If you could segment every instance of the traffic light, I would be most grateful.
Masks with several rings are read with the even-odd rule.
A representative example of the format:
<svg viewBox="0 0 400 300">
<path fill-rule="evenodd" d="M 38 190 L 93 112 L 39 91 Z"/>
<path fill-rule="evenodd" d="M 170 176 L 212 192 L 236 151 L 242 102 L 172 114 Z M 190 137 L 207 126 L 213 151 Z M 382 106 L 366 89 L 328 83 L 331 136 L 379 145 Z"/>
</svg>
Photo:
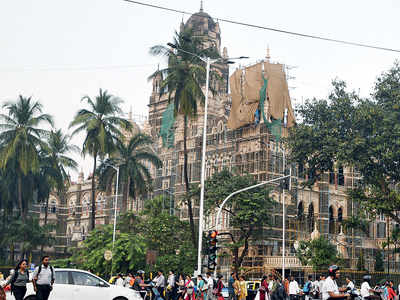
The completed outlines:
<svg viewBox="0 0 400 300">
<path fill-rule="evenodd" d="M 290 186 L 290 177 L 285 177 L 287 178 L 282 179 L 280 183 L 281 188 L 287 190 L 289 190 Z M 289 174 L 289 170 L 286 169 L 284 172 L 284 176 L 290 175 Z"/>
<path fill-rule="evenodd" d="M 214 271 L 216 267 L 217 263 L 216 264 L 217 254 L 217 245 L 218 239 L 217 241 L 218 232 L 215 230 L 211 230 L 208 235 L 207 242 L 207 246 L 208 262 L 207 266 L 210 271 Z"/>
</svg>

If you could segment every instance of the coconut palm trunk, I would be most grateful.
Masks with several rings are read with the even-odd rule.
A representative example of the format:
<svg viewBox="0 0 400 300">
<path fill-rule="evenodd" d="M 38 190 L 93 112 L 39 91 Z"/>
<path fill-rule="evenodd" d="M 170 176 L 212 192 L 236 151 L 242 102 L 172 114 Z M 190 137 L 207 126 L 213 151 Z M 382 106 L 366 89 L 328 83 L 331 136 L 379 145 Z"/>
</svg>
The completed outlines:
<svg viewBox="0 0 400 300">
<path fill-rule="evenodd" d="M 187 139 L 187 116 L 184 116 L 184 169 L 184 178 L 186 191 L 186 195 L 189 195 L 190 189 L 190 185 L 188 171 L 188 160 Z M 195 248 L 196 246 L 196 242 L 195 227 L 194 223 L 193 214 L 192 201 L 190 197 L 187 197 L 187 204 L 189 220 L 192 238 L 192 242 L 194 246 Z"/>
<path fill-rule="evenodd" d="M 95 152 L 93 156 L 93 170 L 91 182 L 91 228 L 92 230 L 95 229 L 96 211 L 95 186 L 95 175 L 97 164 L 97 152 Z"/>
<path fill-rule="evenodd" d="M 130 176 L 128 176 L 127 179 L 126 183 L 124 185 L 124 189 L 122 205 L 122 212 L 127 212 L 128 208 L 128 199 L 129 195 L 130 181 Z M 132 206 L 133 208 L 133 205 Z"/>
<path fill-rule="evenodd" d="M 20 208 L 21 218 L 24 223 L 26 220 L 26 216 L 24 207 L 23 203 L 22 192 L 22 175 L 20 172 L 18 175 L 18 184 L 17 182 L 18 188 L 17 186 L 18 192 L 18 203 Z"/>
</svg>

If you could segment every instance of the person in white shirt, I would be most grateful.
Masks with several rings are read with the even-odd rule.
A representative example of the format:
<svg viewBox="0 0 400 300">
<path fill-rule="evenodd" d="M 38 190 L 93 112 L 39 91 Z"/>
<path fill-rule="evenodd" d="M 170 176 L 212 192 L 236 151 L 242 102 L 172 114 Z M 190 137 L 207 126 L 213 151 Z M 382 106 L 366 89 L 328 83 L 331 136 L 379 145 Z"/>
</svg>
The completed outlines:
<svg viewBox="0 0 400 300">
<path fill-rule="evenodd" d="M 333 265 L 328 268 L 329 275 L 326 279 L 323 285 L 322 290 L 322 299 L 324 300 L 338 298 L 342 298 L 350 296 L 348 295 L 350 294 L 341 293 L 336 282 L 336 279 L 340 277 L 340 274 L 339 267 L 335 265 Z"/>
<path fill-rule="evenodd" d="M 319 297 L 317 298 L 322 299 L 322 291 L 323 285 L 325 281 L 325 279 L 326 279 L 324 275 L 322 275 L 321 274 L 320 279 L 318 283 L 318 289 Z"/>
<path fill-rule="evenodd" d="M 346 285 L 347 283 L 346 288 L 348 290 L 353 290 L 355 288 L 354 284 L 349 277 L 346 277 Z"/>
<path fill-rule="evenodd" d="M 296 280 L 295 280 L 293 276 L 290 277 L 289 290 L 289 294 L 290 300 L 297 299 L 299 292 L 300 294 L 300 289 L 298 284 Z"/>
<path fill-rule="evenodd" d="M 124 280 L 122 276 L 122 274 L 118 274 L 115 284 L 116 286 L 120 286 L 123 287 L 124 285 Z"/>
<path fill-rule="evenodd" d="M 369 275 L 364 275 L 363 278 L 364 281 L 363 282 L 361 285 L 361 291 L 360 289 L 361 297 L 364 299 L 372 295 L 373 295 L 374 290 L 372 289 L 371 288 L 369 282 L 371 280 L 371 276 Z"/>
<path fill-rule="evenodd" d="M 207 300 L 212 300 L 214 299 L 213 295 L 214 283 L 213 279 L 211 275 L 211 272 L 207 272 L 206 277 L 206 281 L 205 279 L 207 286 Z"/>
</svg>

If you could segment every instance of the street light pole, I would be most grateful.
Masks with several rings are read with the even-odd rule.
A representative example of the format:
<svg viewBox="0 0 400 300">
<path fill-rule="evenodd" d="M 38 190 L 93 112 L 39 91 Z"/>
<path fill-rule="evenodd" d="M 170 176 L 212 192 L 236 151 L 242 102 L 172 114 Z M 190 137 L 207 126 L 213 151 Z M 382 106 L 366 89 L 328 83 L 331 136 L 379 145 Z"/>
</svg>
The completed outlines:
<svg viewBox="0 0 400 300">
<path fill-rule="evenodd" d="M 205 178 L 206 147 L 207 129 L 208 107 L 209 84 L 210 70 L 210 65 L 219 61 L 222 61 L 223 63 L 230 64 L 235 63 L 230 60 L 239 59 L 245 59 L 249 57 L 243 56 L 232 58 L 222 58 L 212 59 L 209 57 L 202 57 L 196 54 L 177 47 L 175 44 L 169 43 L 167 45 L 172 48 L 182 52 L 186 53 L 195 57 L 206 63 L 206 81 L 205 102 L 204 111 L 203 134 L 202 152 L 201 173 L 201 182 L 199 210 L 199 224 L 198 247 L 198 255 L 197 268 L 196 273 L 201 275 L 201 260 L 202 242 L 204 222 L 204 200 Z"/>
<path fill-rule="evenodd" d="M 109 164 L 105 164 L 110 167 L 117 171 L 116 183 L 115 190 L 114 209 L 114 219 L 113 230 L 112 249 L 111 264 L 111 268 L 110 277 L 114 276 L 113 275 L 113 266 L 114 250 L 116 235 L 116 228 L 117 208 L 118 195 L 119 175 L 119 166 L 117 167 L 114 166 Z"/>
<path fill-rule="evenodd" d="M 201 177 L 200 203 L 199 212 L 199 225 L 198 248 L 198 259 L 197 270 L 198 274 L 201 274 L 201 265 L 202 265 L 201 261 L 202 241 L 203 236 L 204 206 L 204 201 L 205 179 L 205 173 L 206 151 L 207 124 L 208 110 L 208 105 L 209 83 L 210 63 L 210 59 L 211 58 L 207 57 L 206 62 L 207 63 L 206 70 L 206 82 L 205 101 L 204 114 L 203 131 L 202 154 Z"/>
</svg>

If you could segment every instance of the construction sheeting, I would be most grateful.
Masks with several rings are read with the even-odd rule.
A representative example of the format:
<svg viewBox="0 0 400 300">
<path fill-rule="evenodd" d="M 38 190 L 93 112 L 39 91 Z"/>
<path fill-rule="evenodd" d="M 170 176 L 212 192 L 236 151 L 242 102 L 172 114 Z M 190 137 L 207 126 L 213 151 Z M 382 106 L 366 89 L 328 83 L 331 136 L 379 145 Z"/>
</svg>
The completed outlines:
<svg viewBox="0 0 400 300">
<path fill-rule="evenodd" d="M 261 62 L 249 67 L 237 70 L 231 75 L 230 80 L 232 102 L 232 106 L 227 126 L 231 129 L 236 129 L 249 124 L 254 124 L 256 120 L 256 111 L 261 110 L 260 103 L 260 99 L 262 92 L 262 88 L 264 84 L 264 78 L 267 79 L 267 105 L 268 109 L 267 114 L 271 119 L 284 120 L 286 110 L 287 114 L 287 127 L 293 126 L 295 121 L 286 79 L 282 64 L 271 64 L 267 62 Z"/>
</svg>

